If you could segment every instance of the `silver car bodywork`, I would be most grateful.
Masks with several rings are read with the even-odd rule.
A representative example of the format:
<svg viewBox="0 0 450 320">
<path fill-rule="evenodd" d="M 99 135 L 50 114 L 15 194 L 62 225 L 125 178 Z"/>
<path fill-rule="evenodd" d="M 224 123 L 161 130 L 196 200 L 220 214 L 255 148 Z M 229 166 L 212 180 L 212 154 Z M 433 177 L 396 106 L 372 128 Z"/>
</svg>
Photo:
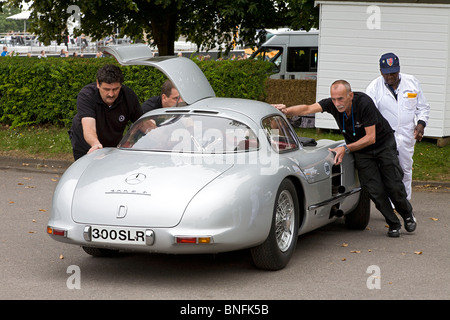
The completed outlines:
<svg viewBox="0 0 450 320">
<path fill-rule="evenodd" d="M 349 223 L 351 227 L 362 229 L 367 225 L 369 212 L 368 199 L 361 191 L 352 156 L 346 155 L 341 165 L 333 167 L 333 155 L 328 149 L 339 145 L 343 141 L 319 140 L 315 146 L 304 146 L 282 114 L 269 104 L 243 99 L 217 98 L 203 74 L 193 62 L 186 58 L 148 59 L 141 45 L 133 56 L 133 46 L 122 49 L 113 47 L 108 49 L 123 65 L 139 64 L 153 66 L 161 70 L 174 82 L 187 106 L 154 110 L 142 116 L 131 128 L 117 148 L 105 148 L 84 156 L 67 169 L 58 184 L 54 194 L 51 218 L 48 223 L 48 233 L 55 240 L 82 246 L 89 254 L 99 255 L 119 250 L 171 253 L 215 253 L 250 248 L 255 265 L 263 269 L 278 270 L 287 264 L 294 250 L 299 235 L 321 227 L 344 215 L 352 218 Z"/>
</svg>

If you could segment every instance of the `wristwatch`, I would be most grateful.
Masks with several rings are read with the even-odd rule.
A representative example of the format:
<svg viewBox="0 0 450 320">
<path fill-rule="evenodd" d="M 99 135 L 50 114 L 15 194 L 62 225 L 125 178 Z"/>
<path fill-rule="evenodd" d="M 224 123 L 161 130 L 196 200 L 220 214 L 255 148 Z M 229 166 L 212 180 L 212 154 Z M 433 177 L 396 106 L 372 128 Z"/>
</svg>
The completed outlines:
<svg viewBox="0 0 450 320">
<path fill-rule="evenodd" d="M 344 150 L 345 148 L 345 153 L 348 154 L 350 153 L 350 151 L 346 144 L 343 144 Z"/>
</svg>

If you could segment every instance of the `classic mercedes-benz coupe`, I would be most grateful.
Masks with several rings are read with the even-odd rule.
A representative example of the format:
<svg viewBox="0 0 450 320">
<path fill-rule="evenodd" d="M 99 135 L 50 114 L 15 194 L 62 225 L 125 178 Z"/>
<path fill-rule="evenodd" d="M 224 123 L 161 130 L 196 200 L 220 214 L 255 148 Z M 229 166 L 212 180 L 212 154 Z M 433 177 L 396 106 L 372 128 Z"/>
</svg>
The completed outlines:
<svg viewBox="0 0 450 320">
<path fill-rule="evenodd" d="M 121 251 L 137 251 L 176 254 L 217 253 L 249 248 L 255 267 L 276 271 L 287 265 L 295 249 L 298 236 L 332 222 L 342 216 L 349 228 L 364 229 L 370 220 L 370 203 L 367 194 L 361 190 L 352 155 L 346 155 L 342 164 L 333 165 L 334 154 L 327 149 L 340 145 L 342 141 L 320 140 L 311 142 L 298 137 L 284 115 L 271 105 L 263 102 L 231 98 L 218 98 L 203 73 L 192 60 L 181 57 L 150 58 L 150 50 L 146 45 L 110 46 L 106 50 L 124 65 L 140 64 L 158 68 L 174 83 L 185 103 L 181 106 L 150 111 L 133 124 L 116 148 L 105 148 L 86 155 L 71 165 L 61 178 L 54 193 L 51 217 L 48 223 L 47 233 L 56 240 L 81 246 L 88 253 L 95 256 L 109 255 Z"/>
</svg>

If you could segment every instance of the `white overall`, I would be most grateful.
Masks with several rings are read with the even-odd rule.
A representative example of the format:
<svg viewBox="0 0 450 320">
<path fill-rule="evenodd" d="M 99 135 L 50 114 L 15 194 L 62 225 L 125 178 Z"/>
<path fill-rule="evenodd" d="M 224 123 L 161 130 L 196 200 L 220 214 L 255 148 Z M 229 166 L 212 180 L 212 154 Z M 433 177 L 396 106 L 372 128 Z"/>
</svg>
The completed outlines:
<svg viewBox="0 0 450 320">
<path fill-rule="evenodd" d="M 399 161 L 404 173 L 403 181 L 407 194 L 407 199 L 411 200 L 411 193 L 412 171 L 414 148 L 415 145 L 414 130 L 418 120 L 423 120 L 427 125 L 428 121 L 430 108 L 423 93 L 419 82 L 414 76 L 400 73 L 400 82 L 396 91 L 397 95 L 397 101 L 382 77 L 381 76 L 372 81 L 367 88 L 366 92 L 374 101 L 379 110 L 389 123 L 394 131 L 399 155 Z"/>
</svg>

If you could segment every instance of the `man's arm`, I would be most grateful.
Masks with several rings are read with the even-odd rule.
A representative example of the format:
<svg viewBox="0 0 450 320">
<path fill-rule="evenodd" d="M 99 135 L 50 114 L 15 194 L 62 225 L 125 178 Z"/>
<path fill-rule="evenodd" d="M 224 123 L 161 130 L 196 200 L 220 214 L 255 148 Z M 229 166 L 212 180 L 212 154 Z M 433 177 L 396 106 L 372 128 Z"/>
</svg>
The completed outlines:
<svg viewBox="0 0 450 320">
<path fill-rule="evenodd" d="M 95 118 L 87 117 L 82 117 L 81 122 L 83 130 L 83 136 L 85 140 L 91 147 L 88 152 L 89 153 L 90 153 L 98 149 L 102 149 L 103 147 L 98 138 L 96 130 L 96 122 Z"/>
<path fill-rule="evenodd" d="M 418 120 L 418 122 L 414 130 L 414 137 L 417 141 L 421 141 L 424 134 L 424 129 L 427 124 L 429 118 L 430 106 L 426 100 L 420 88 L 420 90 L 418 96 L 418 104 L 416 110 L 416 116 Z"/>
<path fill-rule="evenodd" d="M 316 113 L 324 111 L 323 110 L 321 106 L 317 101 L 316 103 L 309 105 L 297 105 L 289 107 L 287 107 L 283 104 L 279 104 L 273 105 L 287 116 L 298 116 L 311 114 Z"/>
<path fill-rule="evenodd" d="M 375 143 L 376 139 L 376 127 L 374 124 L 373 126 L 367 127 L 365 129 L 366 135 L 357 141 L 347 145 L 347 147 L 351 153 L 352 152 L 357 151 Z M 346 149 L 342 146 L 338 147 L 328 150 L 336 153 L 336 155 L 334 161 L 335 161 L 335 165 L 337 165 L 341 163 L 345 154 Z"/>
</svg>

